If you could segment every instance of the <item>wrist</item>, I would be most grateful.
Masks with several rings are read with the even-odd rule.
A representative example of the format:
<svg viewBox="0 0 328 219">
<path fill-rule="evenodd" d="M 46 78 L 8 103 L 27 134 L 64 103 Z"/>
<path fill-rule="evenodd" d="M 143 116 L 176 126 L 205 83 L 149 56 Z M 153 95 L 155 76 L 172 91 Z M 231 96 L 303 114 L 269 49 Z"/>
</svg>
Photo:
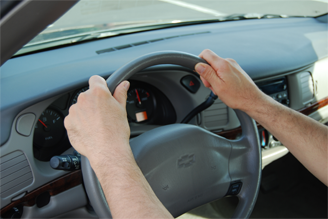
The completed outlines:
<svg viewBox="0 0 328 219">
<path fill-rule="evenodd" d="M 275 105 L 278 104 L 276 101 L 269 96 L 263 93 L 262 94 L 262 95 L 258 98 L 253 101 L 252 102 L 252 107 L 250 107 L 243 111 L 246 113 L 251 117 L 257 121 L 261 116 L 266 115 L 271 112 L 271 109 L 275 108 Z"/>
<path fill-rule="evenodd" d="M 260 92 L 251 99 L 253 100 L 249 100 L 249 104 L 245 104 L 243 109 L 240 109 L 252 117 L 257 114 L 261 111 L 263 110 L 265 111 L 268 106 L 269 108 L 268 104 L 269 106 L 273 100 L 274 101 L 272 98 L 263 93 L 264 92 L 258 91 Z"/>
<path fill-rule="evenodd" d="M 86 155 L 88 158 L 92 167 L 97 168 L 98 166 L 102 166 L 105 164 L 114 164 L 114 165 L 121 161 L 128 160 L 134 160 L 134 158 L 128 141 L 126 142 L 111 142 L 110 144 L 106 143 L 102 144 L 97 144 L 93 147 L 93 151 Z"/>
</svg>

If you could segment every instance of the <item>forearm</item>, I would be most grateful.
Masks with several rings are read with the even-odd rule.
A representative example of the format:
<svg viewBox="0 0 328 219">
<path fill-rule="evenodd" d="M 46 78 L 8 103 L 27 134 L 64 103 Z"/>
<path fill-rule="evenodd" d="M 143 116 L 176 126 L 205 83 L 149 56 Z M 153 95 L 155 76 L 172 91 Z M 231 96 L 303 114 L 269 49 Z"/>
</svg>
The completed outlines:
<svg viewBox="0 0 328 219">
<path fill-rule="evenodd" d="M 111 156 L 92 161 L 91 164 L 96 173 L 104 192 L 112 214 L 113 218 L 173 218 L 171 214 L 169 213 L 156 196 L 137 165 L 133 157 L 132 152 L 128 152 L 119 156 Z M 105 162 L 100 161 L 105 159 Z"/>
<path fill-rule="evenodd" d="M 327 171 L 328 173 L 327 164 L 328 130 L 327 127 L 304 115 L 298 112 L 288 108 L 278 103 L 268 96 L 264 95 L 263 96 L 256 108 L 250 109 L 247 113 L 283 143 L 298 160 L 311 172 L 320 180 L 328 186 Z"/>
</svg>

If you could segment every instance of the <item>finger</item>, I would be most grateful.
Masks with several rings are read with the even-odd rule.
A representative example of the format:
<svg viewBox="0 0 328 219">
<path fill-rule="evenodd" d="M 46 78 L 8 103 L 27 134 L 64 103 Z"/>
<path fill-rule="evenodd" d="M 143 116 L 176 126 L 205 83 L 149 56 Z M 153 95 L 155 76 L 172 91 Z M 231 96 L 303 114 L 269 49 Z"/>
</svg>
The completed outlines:
<svg viewBox="0 0 328 219">
<path fill-rule="evenodd" d="M 204 79 L 213 87 L 219 85 L 221 82 L 221 80 L 216 73 L 214 69 L 210 66 L 206 64 L 202 63 L 197 63 L 195 67 L 196 72 L 200 74 L 200 76 Z M 205 84 L 203 84 L 207 87 L 209 87 L 207 83 Z"/>
<path fill-rule="evenodd" d="M 202 77 L 199 78 L 202 80 L 202 81 L 205 87 L 209 88 L 215 95 L 217 95 L 215 90 L 213 88 L 208 81 L 207 81 Z"/>
<path fill-rule="evenodd" d="M 205 79 L 201 76 L 200 77 L 200 78 L 202 81 L 205 87 L 209 88 L 210 87 L 211 87 L 210 83 Z"/>
<path fill-rule="evenodd" d="M 93 75 L 95 76 L 90 77 L 89 82 L 89 89 L 92 89 L 98 86 L 102 86 L 103 88 L 103 86 L 107 87 L 107 83 L 106 83 L 105 79 L 97 75 Z"/>
<path fill-rule="evenodd" d="M 125 108 L 126 107 L 127 93 L 127 92 L 129 88 L 130 84 L 128 81 L 124 81 L 118 85 L 115 90 L 114 95 L 113 95 L 115 99 L 119 102 L 121 106 Z"/>
<path fill-rule="evenodd" d="M 206 49 L 198 56 L 201 58 L 205 60 L 210 64 L 208 65 L 211 65 L 215 71 L 218 71 L 220 67 L 221 62 L 225 60 L 219 56 L 212 51 L 208 49 Z"/>
<path fill-rule="evenodd" d="M 65 117 L 64 120 L 64 127 L 67 129 L 65 130 L 69 130 L 71 122 L 69 119 L 70 118 L 69 115 Z"/>
<path fill-rule="evenodd" d="M 218 95 L 214 89 L 212 88 L 214 87 L 209 87 L 209 88 L 213 93 L 214 95 L 218 96 Z"/>
</svg>

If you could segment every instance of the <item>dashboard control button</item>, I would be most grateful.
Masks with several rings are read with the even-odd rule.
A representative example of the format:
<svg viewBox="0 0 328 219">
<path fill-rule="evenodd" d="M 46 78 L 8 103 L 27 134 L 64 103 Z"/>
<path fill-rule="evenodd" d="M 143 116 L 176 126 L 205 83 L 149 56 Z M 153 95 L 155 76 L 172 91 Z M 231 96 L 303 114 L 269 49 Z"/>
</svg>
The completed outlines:
<svg viewBox="0 0 328 219">
<path fill-rule="evenodd" d="M 240 191 L 242 186 L 242 182 L 234 182 L 236 183 L 232 183 L 229 188 L 227 195 L 237 195 Z"/>
<path fill-rule="evenodd" d="M 186 89 L 192 93 L 196 93 L 198 90 L 200 86 L 200 83 L 197 78 L 191 75 L 186 75 L 188 76 L 184 76 L 181 80 L 181 83 Z"/>
<path fill-rule="evenodd" d="M 289 105 L 289 100 L 288 99 L 284 99 L 280 102 L 285 105 Z"/>
<path fill-rule="evenodd" d="M 280 95 L 279 93 L 277 96 L 278 99 L 281 99 L 282 97 L 281 93 Z"/>
<path fill-rule="evenodd" d="M 27 113 L 27 114 L 22 115 L 17 119 L 16 126 L 16 131 L 20 134 L 24 136 L 29 136 L 31 133 L 36 116 L 35 115 L 31 113 Z"/>
</svg>

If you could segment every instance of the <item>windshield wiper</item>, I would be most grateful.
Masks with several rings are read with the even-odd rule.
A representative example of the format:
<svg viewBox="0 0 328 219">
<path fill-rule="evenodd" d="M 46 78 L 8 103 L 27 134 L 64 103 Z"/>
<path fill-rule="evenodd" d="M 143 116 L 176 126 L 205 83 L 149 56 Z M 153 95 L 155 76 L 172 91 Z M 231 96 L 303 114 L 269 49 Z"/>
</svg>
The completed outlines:
<svg viewBox="0 0 328 219">
<path fill-rule="evenodd" d="M 92 28 L 89 27 L 85 28 L 72 28 L 68 30 L 53 31 L 49 33 L 45 32 L 37 36 L 46 40 L 32 41 L 27 44 L 13 56 L 13 57 L 33 52 L 64 45 L 79 43 L 79 42 L 97 39 L 110 37 L 149 30 L 159 29 L 182 26 L 199 24 L 220 22 L 250 19 L 261 19 L 280 18 L 303 17 L 308 17 L 306 16 L 293 16 L 273 14 L 265 14 L 249 13 L 247 14 L 233 14 L 226 16 L 219 17 L 214 19 L 196 20 L 175 21 L 171 21 L 159 23 L 155 23 L 154 21 L 141 22 L 136 25 L 136 23 L 127 26 L 98 30 L 94 27 L 98 26 L 96 25 Z M 72 35 L 66 35 L 65 37 L 64 31 L 68 32 Z M 85 30 L 89 30 L 85 32 Z M 59 36 L 61 37 L 54 37 Z"/>
</svg>

